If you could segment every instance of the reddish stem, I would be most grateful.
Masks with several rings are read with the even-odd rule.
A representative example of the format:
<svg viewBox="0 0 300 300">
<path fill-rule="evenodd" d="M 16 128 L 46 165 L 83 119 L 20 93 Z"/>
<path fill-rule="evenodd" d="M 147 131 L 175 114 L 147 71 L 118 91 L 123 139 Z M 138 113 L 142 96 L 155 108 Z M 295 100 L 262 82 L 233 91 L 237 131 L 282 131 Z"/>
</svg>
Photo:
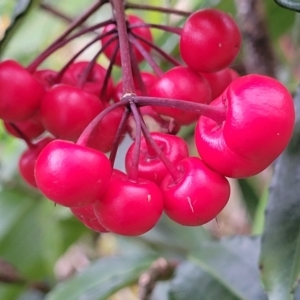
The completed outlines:
<svg viewBox="0 0 300 300">
<path fill-rule="evenodd" d="M 111 105 L 106 108 L 100 113 L 92 120 L 81 134 L 76 143 L 76 144 L 84 146 L 86 146 L 87 143 L 90 135 L 99 122 L 110 112 L 116 108 L 119 107 L 128 105 L 131 100 L 132 102 L 132 99 L 125 99 L 122 101 L 118 102 Z"/>
<path fill-rule="evenodd" d="M 162 162 L 165 166 L 175 183 L 176 181 L 180 179 L 182 174 L 181 173 L 178 169 L 174 167 L 173 163 L 165 156 L 163 152 L 155 141 L 152 137 L 145 123 L 142 120 L 141 125 L 142 131 L 147 142 L 148 148 L 148 150 L 152 148 L 153 149 L 150 153 L 154 151 L 155 155 L 157 155 Z M 141 120 L 141 115 L 140 118 Z"/>
<path fill-rule="evenodd" d="M 142 42 L 147 44 L 148 45 L 160 54 L 161 56 L 174 65 L 177 66 L 181 65 L 181 63 L 170 55 L 163 50 L 159 47 L 153 43 L 149 41 L 141 36 L 137 35 L 132 31 L 131 34 L 138 40 L 142 41 Z"/>
<path fill-rule="evenodd" d="M 112 166 L 114 166 L 114 164 L 118 148 L 118 147 L 120 143 L 123 132 L 124 132 L 127 121 L 130 115 L 130 110 L 126 107 L 119 125 L 115 138 L 113 142 L 113 147 L 110 153 L 109 159 L 111 163 Z"/>
<path fill-rule="evenodd" d="M 20 137 L 20 138 L 24 140 L 28 147 L 29 148 L 35 148 L 36 146 L 36 145 L 32 143 L 30 139 L 24 134 L 22 130 L 20 130 L 18 126 L 13 123 L 9 123 L 9 124 L 17 133 Z"/>
<path fill-rule="evenodd" d="M 117 23 L 117 28 L 119 36 L 119 43 L 121 60 L 122 68 L 123 93 L 125 94 L 134 92 L 134 85 L 131 66 L 130 53 L 129 43 L 128 41 L 127 24 L 125 18 L 125 14 L 123 1 L 117 0 L 110 0 L 114 9 Z"/>
<path fill-rule="evenodd" d="M 148 23 L 137 23 L 129 26 L 130 29 L 143 27 L 143 28 L 147 27 L 150 28 L 154 28 L 158 29 L 175 34 L 180 35 L 181 35 L 182 29 L 183 28 L 180 28 L 164 25 Z"/>
<path fill-rule="evenodd" d="M 154 72 L 158 77 L 162 77 L 164 73 L 152 57 L 145 49 L 135 37 L 130 33 L 129 36 L 129 40 L 134 46 L 141 54 L 145 59 Z"/>
<path fill-rule="evenodd" d="M 200 114 L 213 120 L 219 124 L 226 120 L 227 112 L 227 108 L 223 107 L 216 107 L 206 104 L 198 103 L 182 100 L 170 98 L 161 98 L 141 96 L 134 96 L 133 100 L 137 105 L 142 106 L 150 105 L 170 107 L 184 110 L 188 111 L 192 111 Z"/>
<path fill-rule="evenodd" d="M 138 181 L 138 170 L 140 154 L 141 142 L 141 135 L 142 137 L 141 130 L 141 125 L 142 121 L 137 108 L 134 102 L 130 102 L 130 108 L 134 118 L 136 125 L 135 143 L 134 146 L 134 152 L 132 164 L 132 168 L 129 169 L 128 176 L 129 180 L 136 182 Z"/>
<path fill-rule="evenodd" d="M 141 10 L 158 11 L 156 12 L 171 14 L 175 14 L 187 17 L 192 13 L 190 12 L 173 9 L 160 7 L 158 7 L 149 5 L 130 3 L 126 3 L 125 6 L 125 8 Z"/>
</svg>

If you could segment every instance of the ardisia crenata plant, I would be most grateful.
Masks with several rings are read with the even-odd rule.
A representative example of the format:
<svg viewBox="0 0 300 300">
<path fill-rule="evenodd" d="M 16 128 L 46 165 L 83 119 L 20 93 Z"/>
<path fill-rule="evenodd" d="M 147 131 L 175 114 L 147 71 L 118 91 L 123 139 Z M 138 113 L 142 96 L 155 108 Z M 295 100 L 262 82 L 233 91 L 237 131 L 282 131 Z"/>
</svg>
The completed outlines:
<svg viewBox="0 0 300 300">
<path fill-rule="evenodd" d="M 0 116 L 6 123 L 9 132 L 27 140 L 29 149 L 20 160 L 21 175 L 53 202 L 70 208 L 93 205 L 100 223 L 109 231 L 126 235 L 137 235 L 147 232 L 156 224 L 164 210 L 169 217 L 180 224 L 190 226 L 202 225 L 217 217 L 228 201 L 230 193 L 229 183 L 225 177 L 242 178 L 257 174 L 270 165 L 286 147 L 291 137 L 294 123 L 294 108 L 291 95 L 281 83 L 270 77 L 254 74 L 236 78 L 228 68 L 238 54 L 241 43 L 241 35 L 235 20 L 224 12 L 211 8 L 193 12 L 186 20 L 182 28 L 147 23 L 135 15 L 125 15 L 122 2 L 112 0 L 113 18 L 72 34 L 71 31 L 81 24 L 76 24 L 53 43 L 26 68 L 11 59 L 0 63 Z M 96 29 L 102 29 L 95 39 L 81 50 L 57 72 L 50 70 L 38 70 L 39 65 L 51 54 L 77 37 Z M 180 53 L 184 63 L 179 62 L 154 44 L 150 27 L 171 32 L 179 36 Z M 134 140 L 126 156 L 126 174 L 116 179 L 111 178 L 118 147 L 126 130 Z M 195 141 L 200 158 L 189 157 L 186 142 L 175 135 L 181 126 L 193 124 L 196 120 Z M 96 55 L 89 61 L 76 61 L 77 56 L 89 46 L 101 40 L 102 46 Z M 164 73 L 149 52 L 154 49 L 174 66 Z M 50 133 L 55 141 L 33 145 L 30 141 L 45 130 Z M 144 212 L 151 215 L 151 205 L 157 202 L 154 216 L 149 223 L 138 225 L 137 216 Z M 122 68 L 122 79 L 117 86 L 113 87 L 111 72 L 114 65 Z M 111 62 L 107 70 L 95 61 L 103 52 Z M 139 63 L 145 60 L 155 73 L 141 72 Z M 152 117 L 152 122 L 157 124 L 155 132 L 151 132 L 146 120 L 147 116 Z M 29 125 L 39 119 L 44 129 L 38 130 Z M 111 119 L 110 125 L 104 125 L 105 117 Z M 20 106 L 19 94 L 25 95 Z M 111 150 L 109 159 L 103 154 Z M 128 208 L 132 211 L 132 216 L 127 213 Z"/>
<path fill-rule="evenodd" d="M 183 228 L 201 226 L 215 220 L 226 206 L 231 196 L 231 181 L 244 180 L 265 170 L 283 153 L 291 141 L 296 117 L 293 99 L 288 89 L 275 78 L 259 74 L 239 74 L 235 68 L 242 45 L 242 34 L 233 16 L 216 8 L 204 8 L 189 12 L 144 4 L 135 4 L 117 0 L 98 0 L 71 22 L 66 30 L 26 66 L 15 60 L 9 59 L 0 62 L 0 115 L 7 133 L 25 142 L 27 148 L 20 156 L 18 165 L 20 175 L 28 185 L 51 201 L 54 206 L 67 207 L 70 214 L 92 231 L 103 234 L 115 234 L 129 237 L 140 236 L 148 242 L 155 251 L 164 245 L 153 245 L 147 239 L 147 232 L 156 229 L 165 218 Z M 59 69 L 44 68 L 44 63 L 59 50 L 83 37 L 90 37 L 89 41 L 63 62 Z M 149 22 L 139 14 L 139 10 L 154 11 L 162 15 L 175 15 L 184 17 L 182 25 L 177 26 Z M 169 266 L 172 272 L 165 277 L 175 276 L 184 251 L 180 249 L 166 265 L 151 267 L 160 269 L 159 277 Z M 169 34 L 177 43 L 173 52 L 169 54 L 156 38 L 157 31 Z M 100 22 L 91 25 L 84 22 L 97 13 L 106 12 L 108 6 L 112 13 Z M 180 135 L 188 126 L 192 127 L 194 151 L 190 151 L 188 142 Z M 92 47 L 96 47 L 95 54 L 89 59 L 80 56 Z M 124 157 L 124 169 L 118 169 L 117 160 L 120 156 Z M 121 153 L 123 140 L 131 139 L 131 144 Z M 180 298 L 178 293 L 174 300 L 192 299 L 193 295 L 186 295 Z M 223 298 L 254 300 L 237 293 L 233 298 Z M 45 9 L 59 16 L 63 15 L 45 4 Z M 212 264 L 202 269 L 208 273 L 215 260 L 207 260 Z M 229 293 L 221 284 L 222 295 Z M 121 74 L 117 81 L 114 74 Z M 265 299 L 260 292 L 258 299 Z M 201 273 L 196 279 L 201 282 Z M 169 250 L 164 249 L 167 256 Z"/>
</svg>

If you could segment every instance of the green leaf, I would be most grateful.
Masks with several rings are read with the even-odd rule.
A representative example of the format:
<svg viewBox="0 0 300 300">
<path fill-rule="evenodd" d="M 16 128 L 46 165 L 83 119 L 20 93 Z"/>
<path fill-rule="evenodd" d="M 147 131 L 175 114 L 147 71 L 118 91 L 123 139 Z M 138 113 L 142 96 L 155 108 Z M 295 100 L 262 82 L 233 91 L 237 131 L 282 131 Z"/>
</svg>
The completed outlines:
<svg viewBox="0 0 300 300">
<path fill-rule="evenodd" d="M 203 243 L 202 247 L 196 252 L 192 253 L 191 259 L 208 274 L 212 277 L 207 281 L 210 282 L 214 279 L 219 287 L 223 285 L 228 291 L 232 291 L 233 295 L 238 299 L 249 300 L 266 300 L 267 298 L 260 285 L 258 262 L 260 239 L 243 236 L 238 236 L 233 238 L 225 238 L 219 241 L 214 241 Z"/>
<path fill-rule="evenodd" d="M 141 274 L 143 272 L 150 267 L 150 266 L 157 257 L 152 255 L 145 256 L 127 255 L 128 256 L 110 257 L 106 257 L 97 261 L 84 271 L 76 275 L 68 281 L 61 283 L 48 294 L 45 300 L 76 300 L 80 299 L 97 300 L 106 300 L 111 295 L 120 289 L 128 285 L 135 283 Z"/>
<path fill-rule="evenodd" d="M 33 9 L 40 4 L 41 0 L 18 0 L 15 6 L 13 13 L 11 17 L 11 23 L 9 27 L 7 29 L 3 38 L 0 42 L 0 58 L 7 45 L 11 38 L 19 27 L 20 27 L 22 23 L 32 9 Z"/>
<path fill-rule="evenodd" d="M 270 300 L 287 300 L 292 299 L 296 281 L 300 273 L 300 225 L 299 184 L 300 162 L 300 88 L 295 95 L 296 117 L 296 123 L 293 137 L 289 146 L 277 161 L 270 189 L 269 202 L 267 206 L 265 222 L 265 230 L 262 239 L 262 245 L 260 261 L 262 280 Z"/>
<path fill-rule="evenodd" d="M 211 274 L 195 264 L 191 262 L 185 262 L 180 264 L 176 270 L 174 279 L 171 281 L 171 285 L 170 296 L 172 300 L 184 300 L 188 299 L 199 300 L 214 300 L 218 299 L 227 300 L 242 300 L 243 298 L 236 294 L 229 286 L 225 285 L 222 281 L 217 279 Z"/>
<path fill-rule="evenodd" d="M 298 0 L 274 0 L 277 4 L 285 8 L 299 12 L 300 12 L 300 1 Z"/>
</svg>

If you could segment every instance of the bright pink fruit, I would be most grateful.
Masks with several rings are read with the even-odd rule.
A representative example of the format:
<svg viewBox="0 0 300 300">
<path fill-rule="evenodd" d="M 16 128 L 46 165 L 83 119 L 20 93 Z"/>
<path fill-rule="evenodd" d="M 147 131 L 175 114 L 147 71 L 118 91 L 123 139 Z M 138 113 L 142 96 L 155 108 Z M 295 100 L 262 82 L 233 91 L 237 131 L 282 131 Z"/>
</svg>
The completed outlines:
<svg viewBox="0 0 300 300">
<path fill-rule="evenodd" d="M 103 232 L 101 233 L 108 232 L 102 225 L 101 225 L 96 216 L 93 209 L 93 205 L 89 205 L 85 206 L 79 207 L 74 207 L 70 208 L 75 217 L 79 220 L 87 227 L 97 232 Z"/>
<path fill-rule="evenodd" d="M 181 225 L 190 226 L 198 226 L 206 223 L 213 219 L 218 215 L 228 202 L 230 194 L 230 187 L 227 179 L 223 176 L 211 170 L 203 163 L 201 159 L 194 157 L 190 157 L 183 160 L 176 165 L 179 170 L 182 171 L 182 175 L 180 179 L 175 182 L 170 175 L 166 176 L 161 185 L 161 189 L 164 201 L 164 211 L 170 218 Z"/>
<path fill-rule="evenodd" d="M 226 90 L 215 100 L 209 105 L 227 108 L 227 114 L 226 119 L 221 125 L 205 117 L 201 116 L 197 125 L 195 133 L 195 140 L 198 151 L 204 162 L 210 167 L 219 173 L 229 177 L 241 178 L 254 175 L 262 171 L 274 161 L 286 147 L 291 137 L 293 129 L 295 116 L 293 101 L 289 92 L 281 83 L 274 79 L 266 76 L 254 74 L 238 78 L 232 82 Z"/>
<path fill-rule="evenodd" d="M 211 102 L 211 91 L 208 83 L 204 77 L 200 74 L 187 67 L 180 66 L 171 69 L 162 76 L 158 82 L 154 85 L 150 91 L 150 97 L 170 98 L 205 104 Z M 152 107 L 161 115 L 170 117 L 175 119 L 176 122 L 181 125 L 187 125 L 192 123 L 198 119 L 199 115 L 198 113 L 192 111 L 188 111 L 171 107 L 159 106 Z"/>
<path fill-rule="evenodd" d="M 194 12 L 186 21 L 183 27 L 180 40 L 180 52 L 183 59 L 188 66 L 193 69 L 200 72 L 215 72 L 228 67 L 238 54 L 241 43 L 241 35 L 237 25 L 231 16 L 224 12 L 214 9 L 205 9 Z"/>
<path fill-rule="evenodd" d="M 159 185 L 167 174 L 168 174 L 168 170 L 158 156 L 153 152 L 152 148 L 150 154 L 149 152 L 145 138 L 143 138 L 141 142 L 140 157 L 139 156 L 138 176 L 140 177 L 154 182 Z M 151 133 L 151 135 L 154 140 L 158 145 L 165 156 L 168 159 L 174 164 L 180 161 L 189 155 L 187 145 L 185 141 L 181 138 L 177 136 L 155 132 Z M 128 150 L 126 155 L 125 162 L 127 173 L 133 168 L 135 143 L 133 143 Z"/>
<path fill-rule="evenodd" d="M 48 138 L 44 138 L 44 139 L 38 142 L 35 146 L 24 151 L 19 160 L 19 165 L 18 163 L 19 171 L 24 180 L 30 185 L 34 187 L 37 187 L 35 178 L 34 174 L 35 164 L 38 156 L 45 146 L 53 140 L 54 139 Z"/>
<path fill-rule="evenodd" d="M 105 77 L 107 70 L 99 64 L 95 63 L 91 71 L 88 75 L 84 84 L 82 88 L 87 92 L 95 95 L 100 98 L 102 88 L 103 86 Z M 83 61 L 72 63 L 62 76 L 61 82 L 67 84 L 74 86 L 78 86 L 82 76 L 83 76 L 85 71 L 89 64 L 89 62 Z M 109 102 L 113 95 L 114 91 L 113 83 L 111 77 L 108 80 L 107 86 L 101 99 L 101 100 L 105 102 Z"/>
<path fill-rule="evenodd" d="M 112 176 L 112 177 L 107 190 L 104 196 L 94 203 L 94 211 L 100 223 L 110 231 L 119 234 L 129 236 L 141 235 L 153 228 L 158 221 L 162 213 L 163 205 L 162 196 L 160 190 L 156 184 L 147 180 L 141 179 L 136 182 L 131 181 L 125 176 L 118 176 Z"/>
<path fill-rule="evenodd" d="M 53 87 L 46 93 L 42 101 L 40 112 L 43 124 L 48 131 L 58 138 L 67 140 L 76 141 L 82 132 L 86 127 L 103 109 L 103 105 L 99 99 L 94 95 L 88 93 L 83 90 L 73 86 L 69 86 L 64 84 L 60 84 Z"/>
<path fill-rule="evenodd" d="M 12 60 L 8 60 L 0 63 L 0 118 L 9 122 L 16 122 L 25 120 L 33 116 L 37 111 L 40 105 L 41 98 L 43 97 L 44 89 L 42 85 L 22 66 L 18 63 Z"/>
<path fill-rule="evenodd" d="M 43 70 L 38 70 L 33 73 L 33 76 L 44 86 L 45 90 L 49 90 L 56 82 L 55 83 L 55 79 L 57 75 L 57 71 L 52 70 L 48 69 L 41 69 Z"/>
<path fill-rule="evenodd" d="M 150 42 L 153 40 L 151 32 L 149 28 L 147 27 L 138 27 L 130 29 L 131 32 L 138 36 L 140 36 Z M 129 24 L 133 26 L 138 24 L 145 25 L 145 22 L 140 18 L 134 15 L 128 15 L 127 17 Z M 110 60 L 112 57 L 118 42 L 114 40 L 104 51 L 105 54 Z M 132 48 L 138 62 L 140 62 L 145 59 L 144 58 L 140 53 L 137 48 L 133 46 L 133 48 Z M 116 28 L 116 24 L 111 24 L 104 27 L 103 32 L 104 33 L 105 33 L 112 30 Z M 115 61 L 115 65 L 121 66 L 121 58 L 119 50 L 118 52 Z M 150 52 L 151 48 L 149 45 L 143 42 L 139 42 L 144 48 L 147 52 Z M 102 39 L 102 43 L 103 47 L 111 38 L 111 35 L 108 35 Z"/>
<path fill-rule="evenodd" d="M 36 182 L 38 187 L 44 195 L 54 202 L 61 205 L 70 207 L 83 206 L 89 205 L 101 197 L 104 193 L 110 180 L 112 169 L 108 158 L 101 152 L 75 144 L 71 142 L 59 140 L 55 140 L 47 145 L 42 151 L 39 156 L 36 163 L 35 174 Z"/>
</svg>

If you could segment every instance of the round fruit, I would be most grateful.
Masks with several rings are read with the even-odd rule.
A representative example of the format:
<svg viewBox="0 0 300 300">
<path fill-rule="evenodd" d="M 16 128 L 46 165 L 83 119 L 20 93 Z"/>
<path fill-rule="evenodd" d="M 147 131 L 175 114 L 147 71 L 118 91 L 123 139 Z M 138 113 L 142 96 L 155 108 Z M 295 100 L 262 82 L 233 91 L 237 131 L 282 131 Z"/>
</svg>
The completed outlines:
<svg viewBox="0 0 300 300">
<path fill-rule="evenodd" d="M 55 140 L 47 145 L 40 154 L 36 162 L 35 173 L 36 182 L 38 187 L 44 195 L 54 202 L 61 205 L 69 207 L 84 206 L 91 204 L 102 196 L 106 190 L 111 176 L 112 169 L 108 158 L 101 152 L 75 144 L 71 142 L 60 140 Z"/>
<path fill-rule="evenodd" d="M 164 201 L 164 211 L 170 218 L 181 225 L 190 226 L 197 226 L 202 225 L 214 219 L 218 215 L 228 202 L 230 194 L 230 187 L 227 179 L 223 176 L 211 170 L 203 163 L 201 159 L 194 157 L 190 157 L 184 159 L 175 166 L 182 172 L 182 176 L 175 182 L 170 175 L 166 176 L 161 185 L 161 189 Z"/>
<path fill-rule="evenodd" d="M 238 54 L 241 43 L 241 35 L 237 25 L 231 16 L 224 12 L 214 9 L 205 9 L 194 12 L 186 21 L 183 27 L 180 39 L 180 52 L 183 59 L 189 67 L 199 72 L 216 72 L 229 66 Z"/>
</svg>

